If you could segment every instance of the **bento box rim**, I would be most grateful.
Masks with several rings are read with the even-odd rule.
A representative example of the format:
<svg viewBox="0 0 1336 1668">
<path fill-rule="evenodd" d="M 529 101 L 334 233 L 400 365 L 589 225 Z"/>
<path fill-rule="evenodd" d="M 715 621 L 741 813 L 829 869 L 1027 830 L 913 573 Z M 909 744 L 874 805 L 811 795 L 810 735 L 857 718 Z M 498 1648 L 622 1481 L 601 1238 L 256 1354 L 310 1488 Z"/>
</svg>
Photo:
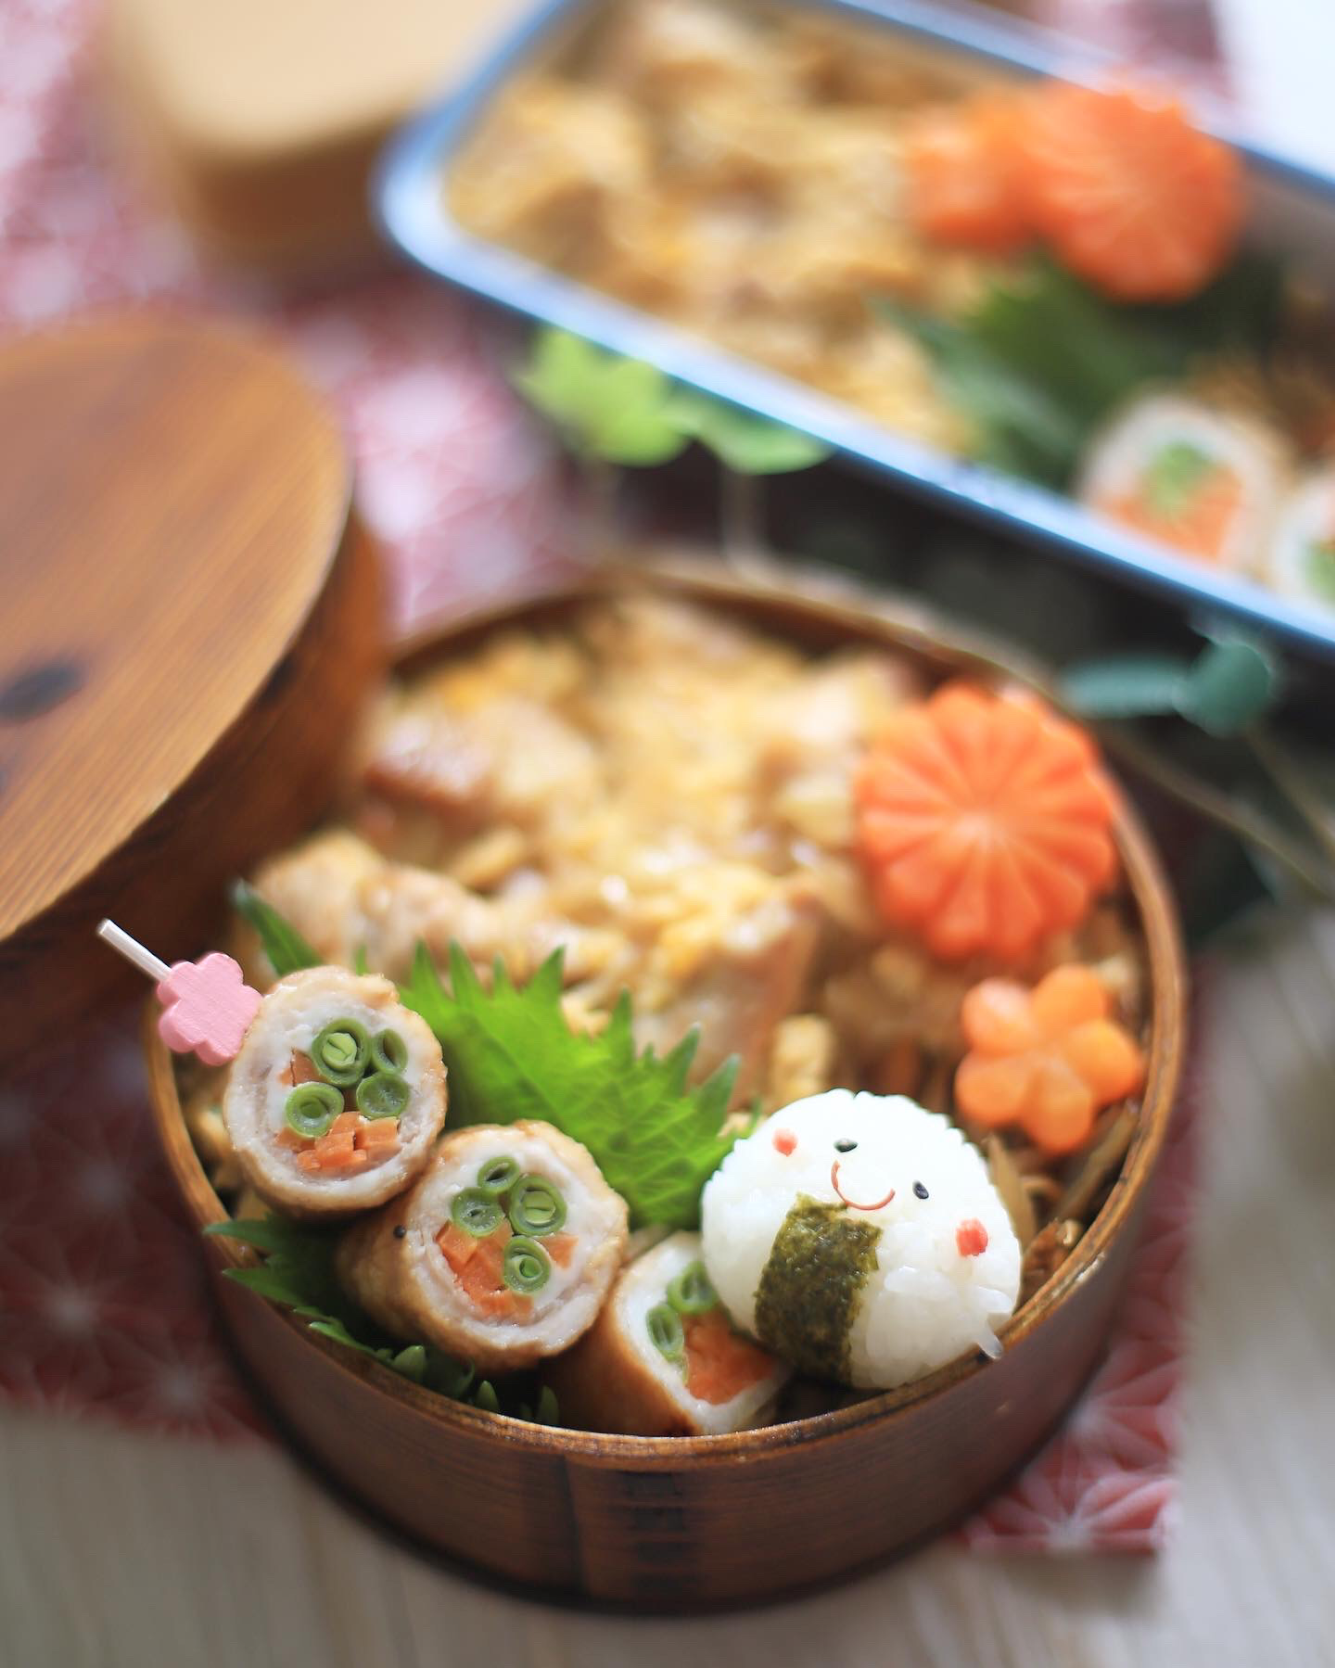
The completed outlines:
<svg viewBox="0 0 1336 1668">
<path fill-rule="evenodd" d="M 669 1469 L 688 1460 L 735 1464 L 777 1450 L 829 1441 L 863 1425 L 906 1416 L 991 1365 L 976 1354 L 959 1358 L 924 1379 L 834 1411 L 737 1433 L 689 1437 L 636 1437 L 551 1427 L 467 1406 L 420 1387 L 392 1369 L 311 1332 L 300 1316 L 274 1306 L 275 1317 L 308 1347 L 324 1355 L 327 1366 L 397 1400 L 422 1418 L 459 1430 L 487 1430 L 511 1445 L 594 1464 L 631 1462 Z M 1150 1185 L 1171 1121 L 1181 1076 L 1186 1020 L 1187 977 L 1172 894 L 1148 834 L 1125 800 L 1119 808 L 1115 837 L 1145 944 L 1151 1005 L 1147 1076 L 1138 1126 L 1106 1202 L 1067 1260 L 1001 1330 L 1006 1350 L 1020 1346 L 1097 1269 Z M 918 618 L 902 619 L 893 608 L 806 594 L 794 588 L 665 567 L 657 570 L 616 570 L 468 613 L 404 641 L 391 657 L 395 666 L 419 665 L 432 650 L 446 656 L 472 639 L 537 614 L 557 614 L 633 584 L 645 590 L 743 613 L 798 613 L 824 630 L 881 641 L 891 650 L 969 667 L 980 651 L 970 640 L 929 633 Z M 204 1171 L 185 1126 L 172 1058 L 157 1030 L 158 1005 L 151 997 L 144 1009 L 143 1039 L 157 1134 L 188 1213 L 199 1230 L 229 1217 Z M 240 1243 L 211 1236 L 201 1244 L 217 1269 L 255 1266 L 256 1254 Z"/>
<path fill-rule="evenodd" d="M 1336 621 L 1245 578 L 1224 574 L 1123 531 L 1062 494 L 900 436 L 847 405 L 468 232 L 450 215 L 441 176 L 494 93 L 552 33 L 608 0 L 539 0 L 464 80 L 413 117 L 392 137 L 372 173 L 371 214 L 387 242 L 422 270 L 519 314 L 562 328 L 618 353 L 651 362 L 682 382 L 816 436 L 855 463 L 903 484 L 917 494 L 1023 539 L 1027 534 L 1116 579 L 1181 603 L 1208 622 L 1222 612 L 1276 632 L 1293 649 L 1328 661 L 1336 650 Z M 780 0 L 786 6 L 830 11 L 868 25 L 895 30 L 932 49 L 971 56 L 1000 69 L 1076 81 L 1098 80 L 1119 64 L 1113 57 L 1034 25 L 991 17 L 973 6 L 948 13 L 910 0 Z M 1203 124 L 1238 152 L 1252 169 L 1306 195 L 1332 212 L 1333 177 L 1232 133 L 1218 109 L 1202 110 Z"/>
</svg>

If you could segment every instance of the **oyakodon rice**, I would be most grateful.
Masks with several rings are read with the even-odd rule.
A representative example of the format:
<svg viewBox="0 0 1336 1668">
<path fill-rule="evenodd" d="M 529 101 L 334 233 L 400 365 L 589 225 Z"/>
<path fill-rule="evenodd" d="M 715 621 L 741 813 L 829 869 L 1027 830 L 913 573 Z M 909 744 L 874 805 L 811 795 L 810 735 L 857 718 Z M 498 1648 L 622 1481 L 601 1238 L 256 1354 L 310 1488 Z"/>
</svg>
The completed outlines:
<svg viewBox="0 0 1336 1668">
<path fill-rule="evenodd" d="M 256 886 L 329 959 L 348 963 L 360 948 L 372 968 L 403 977 L 419 937 L 440 961 L 456 938 L 485 977 L 496 955 L 520 978 L 563 945 L 570 1019 L 596 1027 L 624 987 L 634 994 L 640 1040 L 668 1047 L 695 1023 L 703 1030 L 696 1070 L 705 1073 L 731 1052 L 743 1057 L 739 1097 L 760 1094 L 768 1109 L 844 1081 L 910 1094 L 960 1052 L 957 1015 L 963 990 L 992 968 L 979 960 L 945 968 L 877 920 L 853 848 L 852 766 L 896 706 L 922 693 L 917 677 L 892 654 L 868 648 L 813 657 L 719 615 L 661 599 L 632 597 L 590 605 L 569 626 L 501 634 L 388 692 L 373 719 L 359 787 L 344 822 L 261 867 Z M 1120 928 L 1098 914 L 1082 933 L 1103 955 L 1119 949 Z M 1035 973 L 1074 952 L 1066 934 L 1040 947 Z"/>
</svg>

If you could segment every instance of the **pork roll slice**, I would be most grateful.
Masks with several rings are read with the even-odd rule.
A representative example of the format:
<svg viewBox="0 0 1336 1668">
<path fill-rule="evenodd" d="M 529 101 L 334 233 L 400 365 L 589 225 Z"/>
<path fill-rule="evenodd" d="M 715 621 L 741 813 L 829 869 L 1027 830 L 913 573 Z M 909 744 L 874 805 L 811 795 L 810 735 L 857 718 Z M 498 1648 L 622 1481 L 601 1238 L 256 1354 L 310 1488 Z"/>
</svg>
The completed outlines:
<svg viewBox="0 0 1336 1668">
<path fill-rule="evenodd" d="M 556 1394 L 565 1424 L 616 1434 L 669 1436 L 731 1433 L 759 1423 L 792 1371 L 735 1329 L 703 1270 L 700 1235 L 679 1231 L 626 1267 L 592 1330 L 545 1375 Z"/>
<path fill-rule="evenodd" d="M 521 1121 L 507 1126 L 473 1126 L 447 1136 L 412 1191 L 346 1231 L 336 1254 L 336 1270 L 349 1295 L 394 1337 L 430 1343 L 469 1362 L 484 1376 L 522 1369 L 570 1348 L 593 1323 L 617 1274 L 627 1233 L 627 1206 L 605 1181 L 586 1148 L 543 1122 Z"/>
<path fill-rule="evenodd" d="M 400 1005 L 394 985 L 378 975 L 357 975 L 342 968 L 321 967 L 297 971 L 280 980 L 265 997 L 234 1062 L 221 1109 L 227 1133 L 246 1180 L 273 1207 L 296 1218 L 340 1217 L 367 1210 L 402 1192 L 426 1164 L 446 1113 L 445 1071 L 439 1044 L 423 1020 Z"/>
</svg>

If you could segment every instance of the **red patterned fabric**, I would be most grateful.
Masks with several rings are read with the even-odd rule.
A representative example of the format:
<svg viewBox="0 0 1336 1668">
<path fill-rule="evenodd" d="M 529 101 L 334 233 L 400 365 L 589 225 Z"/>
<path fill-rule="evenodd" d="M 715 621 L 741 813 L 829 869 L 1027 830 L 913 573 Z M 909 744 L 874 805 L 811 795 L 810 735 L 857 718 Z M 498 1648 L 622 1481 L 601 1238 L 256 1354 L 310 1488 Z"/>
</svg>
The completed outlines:
<svg viewBox="0 0 1336 1668">
<path fill-rule="evenodd" d="M 561 507 L 557 462 L 543 434 L 525 416 L 498 369 L 498 328 L 485 312 L 410 275 L 393 275 L 297 301 L 204 273 L 173 225 L 150 212 L 105 165 L 92 130 L 82 68 L 89 14 L 82 0 L 0 0 L 0 329 L 28 329 L 84 311 L 138 304 L 246 314 L 275 327 L 339 410 L 356 453 L 362 511 L 387 551 L 396 624 L 414 623 L 467 599 L 540 583 L 562 570 L 552 533 Z M 218 1332 L 199 1255 L 152 1137 L 133 1016 L 95 1024 L 32 1081 L 0 1089 L 0 1394 L 55 1415 L 104 1418 L 178 1437 L 255 1441 L 266 1431 Z M 1172 1518 L 1187 1237 L 1191 1218 L 1191 1105 L 1184 1106 L 1163 1172 L 1129 1302 L 1107 1362 L 1062 1433 L 1024 1475 L 964 1529 L 972 1548 L 1147 1551 L 1160 1546 Z M 1126 50 L 1146 48 L 1144 5 L 1055 0 L 1053 16 Z M 1202 4 L 1170 7 L 1176 19 L 1209 16 Z M 1210 60 L 1194 24 L 1187 59 Z"/>
</svg>

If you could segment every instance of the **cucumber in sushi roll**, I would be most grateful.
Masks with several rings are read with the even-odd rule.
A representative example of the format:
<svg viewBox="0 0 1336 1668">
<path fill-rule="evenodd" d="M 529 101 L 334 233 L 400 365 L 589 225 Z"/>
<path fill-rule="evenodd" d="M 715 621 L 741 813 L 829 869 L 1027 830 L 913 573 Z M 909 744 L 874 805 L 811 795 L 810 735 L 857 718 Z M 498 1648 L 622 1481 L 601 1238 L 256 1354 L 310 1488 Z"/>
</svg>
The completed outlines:
<svg viewBox="0 0 1336 1668">
<path fill-rule="evenodd" d="M 401 1192 L 425 1165 L 446 1117 L 446 1081 L 440 1046 L 423 1020 L 400 1004 L 394 985 L 377 975 L 357 975 L 337 966 L 299 970 L 280 980 L 264 998 L 232 1067 L 221 1110 L 227 1133 L 246 1180 L 266 1202 L 294 1218 L 339 1217 L 370 1209 Z"/>
<path fill-rule="evenodd" d="M 732 1316 L 769 1350 L 811 1376 L 857 1388 L 892 1388 L 920 1377 L 972 1349 L 1001 1353 L 994 1329 L 1013 1312 L 1020 1286 L 1021 1251 L 1007 1211 L 990 1181 L 981 1155 L 947 1119 L 903 1099 L 838 1089 L 794 1103 L 736 1145 L 703 1194 L 703 1248 L 706 1271 Z"/>
<path fill-rule="evenodd" d="M 571 1347 L 592 1324 L 618 1272 L 627 1232 L 627 1210 L 584 1147 L 543 1122 L 521 1121 L 506 1126 L 472 1125 L 443 1139 L 425 1173 L 407 1193 L 346 1230 L 336 1253 L 336 1270 L 348 1294 L 390 1334 L 431 1344 L 470 1362 L 484 1375 L 520 1370 Z"/>
<path fill-rule="evenodd" d="M 703 1268 L 700 1235 L 679 1231 L 624 1268 L 596 1323 L 578 1345 L 555 1363 L 548 1376 L 566 1419 L 579 1427 L 613 1433 L 650 1436 L 722 1434 L 759 1424 L 792 1370 L 737 1332 Z"/>
<path fill-rule="evenodd" d="M 1271 585 L 1281 594 L 1332 610 L 1334 595 L 1333 529 L 1334 525 L 1332 465 L 1306 475 L 1282 505 L 1270 546 L 1268 576 Z"/>
<path fill-rule="evenodd" d="M 1082 502 L 1123 525 L 1180 553 L 1237 572 L 1258 572 L 1262 566 L 1266 540 L 1289 475 L 1289 452 L 1278 433 L 1259 419 L 1220 411 L 1180 395 L 1158 394 L 1131 402 L 1092 445 L 1077 490 Z"/>
</svg>

